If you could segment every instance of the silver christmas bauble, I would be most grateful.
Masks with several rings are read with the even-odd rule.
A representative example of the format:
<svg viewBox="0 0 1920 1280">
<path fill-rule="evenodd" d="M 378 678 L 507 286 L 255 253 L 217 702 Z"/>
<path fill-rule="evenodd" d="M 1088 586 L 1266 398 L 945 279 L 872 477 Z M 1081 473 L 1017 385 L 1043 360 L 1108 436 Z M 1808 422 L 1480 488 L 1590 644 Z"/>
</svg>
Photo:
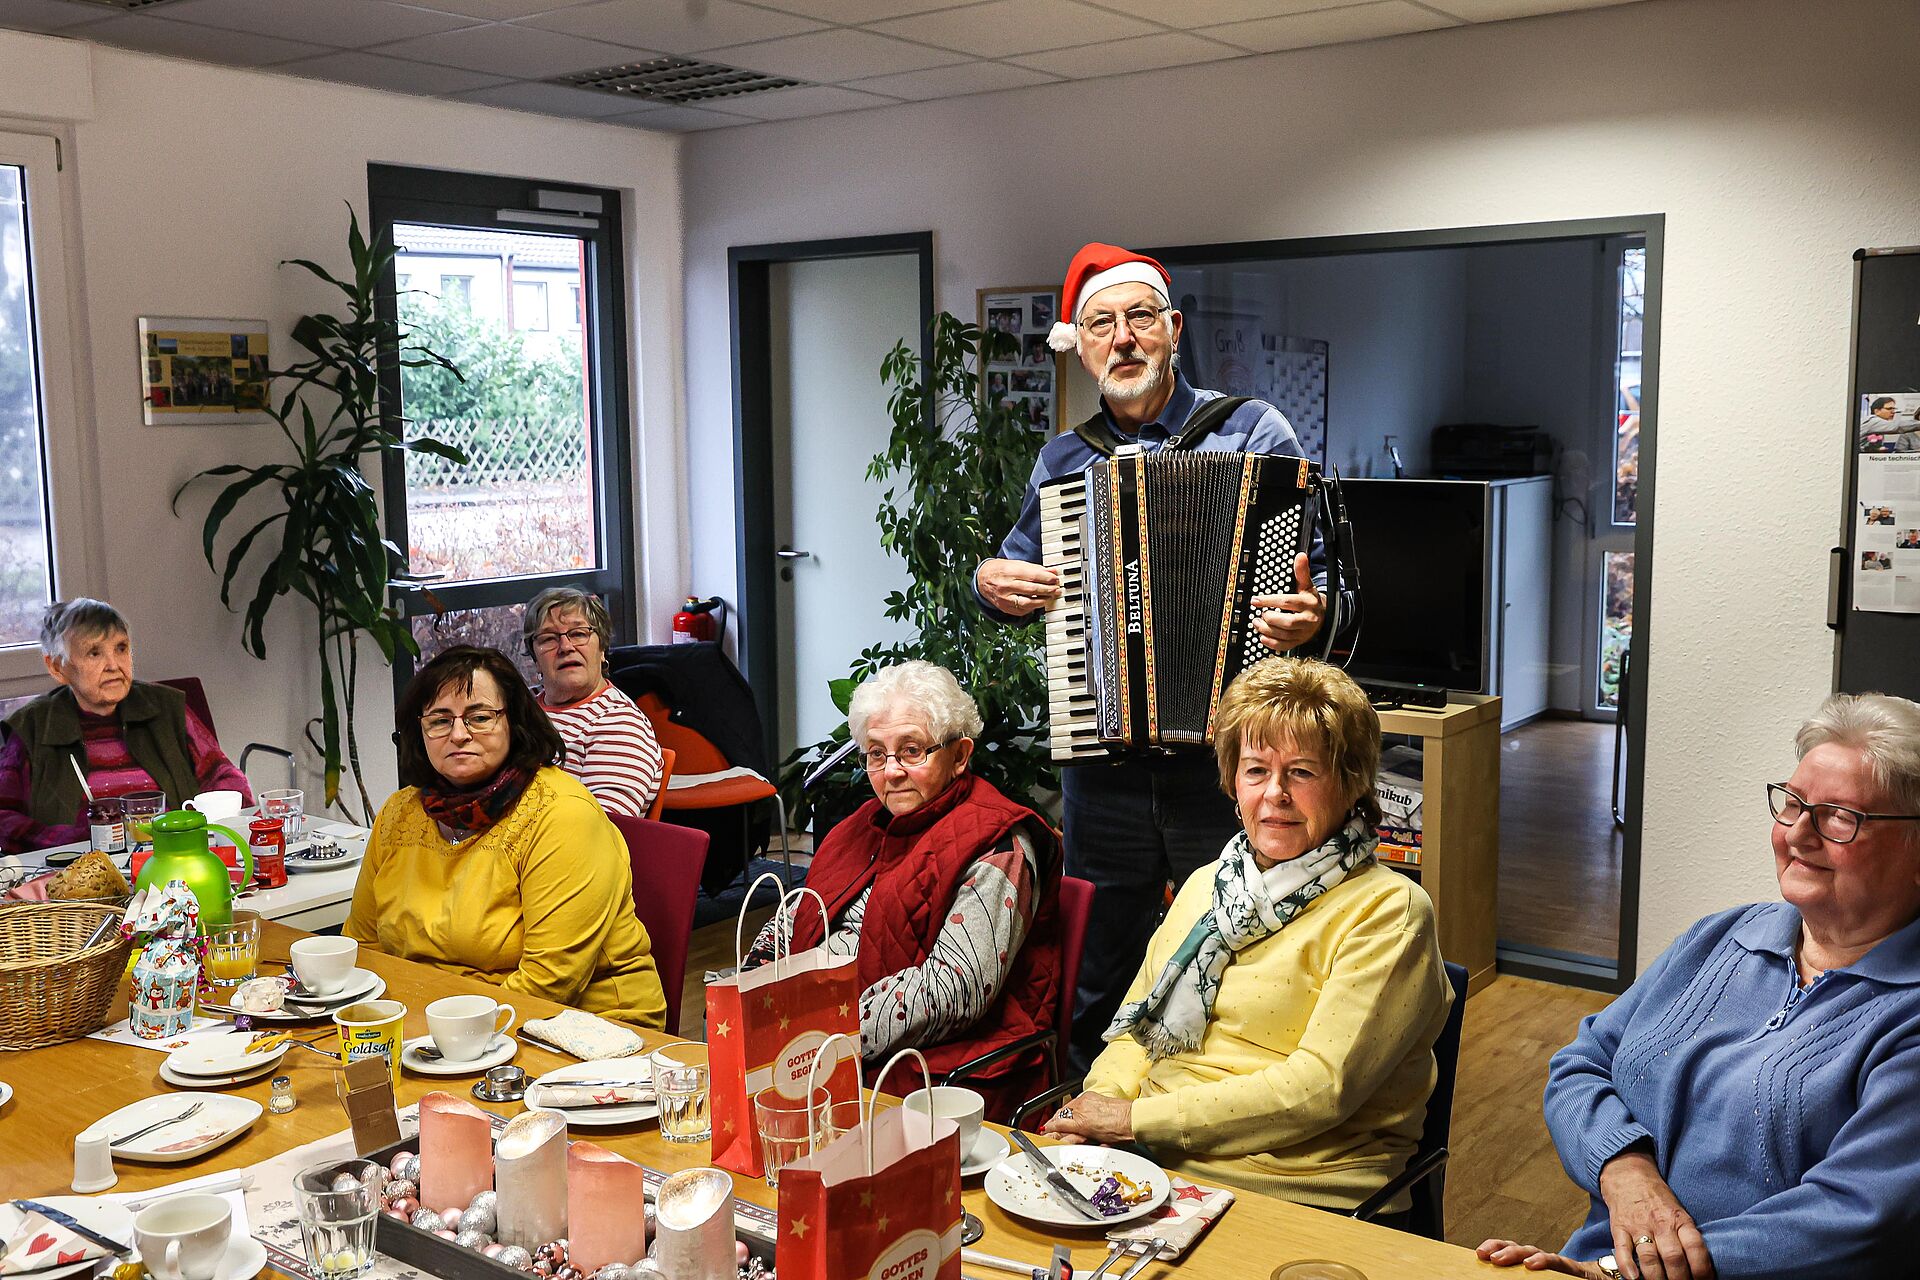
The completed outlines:
<svg viewBox="0 0 1920 1280">
<path fill-rule="evenodd" d="M 436 1231 L 444 1227 L 444 1222 L 440 1214 L 434 1210 L 422 1207 L 414 1210 L 410 1216 L 409 1221 L 414 1227 L 428 1231 Z"/>
<path fill-rule="evenodd" d="M 491 1240 L 490 1236 L 482 1230 L 464 1228 L 456 1234 L 456 1243 L 467 1249 L 476 1250 L 482 1250 Z"/>
<path fill-rule="evenodd" d="M 531 1269 L 533 1260 L 530 1252 L 521 1246 L 509 1245 L 502 1249 L 495 1259 L 502 1264 L 523 1271 Z"/>
<path fill-rule="evenodd" d="M 420 1162 L 418 1154 L 413 1152 L 399 1152 L 390 1160 L 389 1169 L 394 1178 L 418 1181 Z"/>
<path fill-rule="evenodd" d="M 459 1217 L 459 1229 L 463 1231 L 476 1231 L 490 1235 L 497 1229 L 497 1214 L 491 1206 L 474 1205 L 467 1208 Z"/>
</svg>

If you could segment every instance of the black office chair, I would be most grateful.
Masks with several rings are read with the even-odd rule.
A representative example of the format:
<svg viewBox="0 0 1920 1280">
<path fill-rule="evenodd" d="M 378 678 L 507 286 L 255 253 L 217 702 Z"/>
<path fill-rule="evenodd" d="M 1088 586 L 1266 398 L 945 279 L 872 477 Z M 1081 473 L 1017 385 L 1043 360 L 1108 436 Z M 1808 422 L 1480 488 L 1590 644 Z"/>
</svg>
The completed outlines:
<svg viewBox="0 0 1920 1280">
<path fill-rule="evenodd" d="M 1468 997 L 1468 973 L 1462 965 L 1443 962 L 1454 997 L 1440 1035 L 1433 1048 L 1437 1069 L 1436 1081 L 1428 1102 L 1423 1128 L 1414 1156 L 1404 1171 L 1349 1214 L 1354 1218 L 1371 1221 L 1380 1216 L 1382 1209 L 1404 1190 L 1412 1189 L 1412 1205 L 1407 1212 L 1382 1218 L 1383 1225 L 1391 1225 L 1436 1240 L 1444 1240 L 1444 1169 L 1449 1156 L 1448 1143 L 1464 1007 Z"/>
</svg>

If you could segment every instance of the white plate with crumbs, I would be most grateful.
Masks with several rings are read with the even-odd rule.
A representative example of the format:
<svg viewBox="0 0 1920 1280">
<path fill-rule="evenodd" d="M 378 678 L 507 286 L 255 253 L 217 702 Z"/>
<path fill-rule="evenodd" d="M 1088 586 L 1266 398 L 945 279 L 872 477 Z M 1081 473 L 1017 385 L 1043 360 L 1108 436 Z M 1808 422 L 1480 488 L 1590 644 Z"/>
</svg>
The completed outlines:
<svg viewBox="0 0 1920 1280">
<path fill-rule="evenodd" d="M 1051 1190 L 1043 1176 L 1032 1168 L 1024 1154 L 1013 1154 L 989 1170 L 983 1186 L 990 1200 L 1004 1210 L 1027 1220 L 1059 1227 L 1104 1230 L 1144 1218 L 1165 1203 L 1172 1190 L 1168 1175 L 1151 1161 L 1132 1152 L 1089 1145 L 1053 1145 L 1040 1150 L 1090 1200 L 1110 1175 L 1127 1180 L 1117 1184 L 1127 1201 L 1123 1210 L 1094 1223 L 1062 1203 Z"/>
</svg>

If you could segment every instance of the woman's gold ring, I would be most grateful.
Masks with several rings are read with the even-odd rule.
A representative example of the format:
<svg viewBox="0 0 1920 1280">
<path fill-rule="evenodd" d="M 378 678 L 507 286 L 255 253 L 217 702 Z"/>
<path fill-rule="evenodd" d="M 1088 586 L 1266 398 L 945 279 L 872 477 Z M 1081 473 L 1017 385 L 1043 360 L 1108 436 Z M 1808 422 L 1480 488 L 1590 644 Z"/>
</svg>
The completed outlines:
<svg viewBox="0 0 1920 1280">
<path fill-rule="evenodd" d="M 1643 1246 L 1653 1244 L 1653 1237 L 1649 1235 L 1642 1235 L 1637 1237 L 1635 1242 L 1637 1246 Z"/>
</svg>

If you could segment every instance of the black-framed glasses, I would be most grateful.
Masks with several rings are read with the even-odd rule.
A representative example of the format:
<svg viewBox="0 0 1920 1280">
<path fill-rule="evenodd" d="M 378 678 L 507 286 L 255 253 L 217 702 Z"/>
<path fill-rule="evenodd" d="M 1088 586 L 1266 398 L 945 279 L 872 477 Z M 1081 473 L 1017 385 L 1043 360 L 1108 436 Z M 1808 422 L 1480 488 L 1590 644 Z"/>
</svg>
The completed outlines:
<svg viewBox="0 0 1920 1280">
<path fill-rule="evenodd" d="M 461 714 L 439 713 L 421 717 L 420 723 L 423 737 L 428 740 L 439 740 L 450 736 L 456 721 L 464 723 L 469 733 L 478 736 L 486 735 L 504 726 L 506 714 L 503 709 L 478 707 Z"/>
<path fill-rule="evenodd" d="M 1123 314 L 1127 325 L 1134 334 L 1145 334 L 1155 325 L 1160 315 L 1174 308 L 1170 306 L 1144 306 L 1127 309 Z M 1085 331 L 1097 338 L 1105 338 L 1114 333 L 1117 325 L 1117 318 L 1114 313 L 1102 312 L 1078 322 Z"/>
<path fill-rule="evenodd" d="M 581 627 L 567 630 L 563 632 L 538 632 L 532 639 L 530 647 L 534 652 L 543 653 L 555 651 L 563 638 L 575 649 L 583 649 L 597 634 L 591 627 Z"/>
<path fill-rule="evenodd" d="M 1803 813 L 1810 813 L 1815 830 L 1827 840 L 1840 844 L 1849 843 L 1855 839 L 1862 824 L 1869 821 L 1920 821 L 1920 814 L 1899 814 L 1871 813 L 1832 803 L 1811 804 L 1782 784 L 1768 784 L 1767 789 L 1769 807 L 1776 824 L 1789 827 L 1795 824 Z"/>
<path fill-rule="evenodd" d="M 952 744 L 953 740 L 926 747 L 916 743 L 909 743 L 895 751 L 889 752 L 877 747 L 870 748 L 864 755 L 864 768 L 871 773 L 880 772 L 886 768 L 889 760 L 897 761 L 903 768 L 912 769 L 924 764 L 939 750 Z"/>
</svg>

